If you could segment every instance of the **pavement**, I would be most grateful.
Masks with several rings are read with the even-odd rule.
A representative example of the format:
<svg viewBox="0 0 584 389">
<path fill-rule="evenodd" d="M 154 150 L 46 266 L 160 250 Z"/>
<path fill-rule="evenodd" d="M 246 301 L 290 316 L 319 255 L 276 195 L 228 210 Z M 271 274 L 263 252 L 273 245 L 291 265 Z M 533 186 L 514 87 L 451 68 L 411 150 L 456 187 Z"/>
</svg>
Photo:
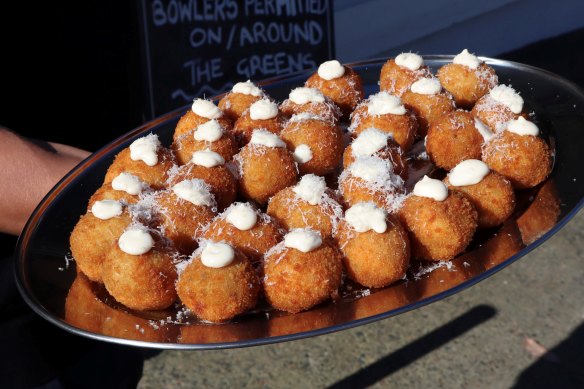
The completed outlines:
<svg viewBox="0 0 584 389">
<path fill-rule="evenodd" d="M 580 213 L 558 233 L 541 246 L 509 267 L 480 283 L 451 297 L 410 312 L 361 327 L 308 339 L 251 348 L 213 351 L 165 351 L 146 361 L 139 388 L 253 388 L 456 388 L 584 388 L 584 354 L 580 351 L 584 343 L 584 263 L 584 211 Z"/>
</svg>

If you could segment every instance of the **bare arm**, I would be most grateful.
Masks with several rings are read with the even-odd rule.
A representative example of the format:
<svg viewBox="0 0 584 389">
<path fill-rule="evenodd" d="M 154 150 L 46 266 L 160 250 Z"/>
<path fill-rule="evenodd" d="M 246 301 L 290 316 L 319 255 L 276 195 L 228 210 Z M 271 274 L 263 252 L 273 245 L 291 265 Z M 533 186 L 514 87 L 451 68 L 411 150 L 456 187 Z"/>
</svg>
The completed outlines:
<svg viewBox="0 0 584 389">
<path fill-rule="evenodd" d="M 0 127 L 0 231 L 12 234 L 19 234 L 33 210 L 47 192 L 70 170 L 83 159 L 88 156 L 89 152 L 65 145 L 50 143 L 45 147 L 21 137 L 6 129 Z"/>
</svg>

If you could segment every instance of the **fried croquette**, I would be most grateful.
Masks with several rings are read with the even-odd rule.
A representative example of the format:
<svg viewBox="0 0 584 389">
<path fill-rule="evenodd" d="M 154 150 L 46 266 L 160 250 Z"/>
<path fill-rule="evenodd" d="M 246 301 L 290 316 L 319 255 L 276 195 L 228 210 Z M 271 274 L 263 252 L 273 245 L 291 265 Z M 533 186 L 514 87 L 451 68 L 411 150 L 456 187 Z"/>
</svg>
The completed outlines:
<svg viewBox="0 0 584 389">
<path fill-rule="evenodd" d="M 458 191 L 463 193 L 470 199 L 478 213 L 478 218 L 477 223 L 479 228 L 491 228 L 499 225 L 509 218 L 515 207 L 515 196 L 512 185 L 506 178 L 499 174 L 491 171 L 478 183 L 470 185 L 458 186 L 452 185 L 448 177 L 444 178 L 444 183 L 453 191 Z"/>
<path fill-rule="evenodd" d="M 93 194 L 89 200 L 87 211 L 91 210 L 92 206 L 98 201 L 109 200 L 121 201 L 123 203 L 128 204 L 132 204 L 136 203 L 140 198 L 136 195 L 132 195 L 122 190 L 114 190 L 111 184 L 104 184 Z"/>
<path fill-rule="evenodd" d="M 264 275 L 263 282 L 266 299 L 274 308 L 292 313 L 304 311 L 328 299 L 337 297 L 342 278 L 342 255 L 336 246 L 324 240 L 320 246 L 305 253 L 295 248 L 286 247 L 286 240 L 269 251 L 265 256 L 263 269 Z"/>
<path fill-rule="evenodd" d="M 396 96 L 400 96 L 416 81 L 422 78 L 427 78 L 433 76 L 427 66 L 423 64 L 423 59 L 418 55 L 411 53 L 403 53 L 394 59 L 390 59 L 382 66 L 380 74 L 380 89 Z M 402 58 L 404 61 L 403 65 L 408 66 L 401 66 L 395 62 L 401 62 Z"/>
<path fill-rule="evenodd" d="M 79 269 L 91 280 L 97 282 L 102 282 L 102 276 L 103 264 L 106 256 L 113 246 L 117 245 L 117 239 L 132 222 L 132 218 L 127 211 L 120 215 L 103 220 L 95 216 L 91 213 L 86 214 L 81 217 L 71 233 L 70 240 L 70 244 L 71 252 Z"/>
<path fill-rule="evenodd" d="M 139 310 L 159 310 L 167 308 L 173 304 L 177 298 L 175 287 L 177 276 L 175 267 L 173 263 L 173 255 L 171 251 L 158 242 L 150 250 L 142 254 L 136 255 L 125 252 L 119 247 L 119 243 L 112 246 L 105 257 L 102 275 L 103 283 L 110 294 L 120 303 L 132 309 Z"/>
<path fill-rule="evenodd" d="M 393 172 L 393 168 L 390 162 L 376 157 L 359 157 L 356 161 L 349 166 L 339 177 L 339 189 L 346 206 L 351 206 L 360 202 L 372 202 L 391 213 L 395 211 L 400 205 L 405 192 L 403 179 Z"/>
<path fill-rule="evenodd" d="M 336 200 L 332 191 L 326 187 L 324 178 L 309 174 L 304 176 L 296 186 L 286 188 L 278 192 L 270 199 L 266 212 L 280 222 L 286 229 L 290 230 L 296 228 L 307 228 L 318 231 L 323 238 L 330 238 L 336 230 L 342 216 L 342 208 Z"/>
<path fill-rule="evenodd" d="M 300 174 L 307 174 L 311 173 L 323 176 L 332 172 L 339 166 L 342 157 L 343 149 L 343 142 L 341 130 L 339 126 L 329 121 L 324 120 L 319 117 L 307 116 L 300 114 L 292 117 L 285 126 L 280 135 L 281 139 L 287 144 L 289 150 L 293 150 L 293 154 L 298 166 Z"/>
<path fill-rule="evenodd" d="M 343 166 L 345 169 L 359 157 L 372 156 L 387 160 L 392 164 L 393 172 L 401 177 L 405 180 L 408 176 L 408 167 L 405 154 L 399 145 L 393 139 L 389 134 L 374 128 L 370 128 L 361 132 L 345 149 L 343 156 Z"/>
<path fill-rule="evenodd" d="M 248 203 L 239 203 L 235 202 L 220 215 L 219 215 L 210 223 L 203 236 L 204 239 L 214 241 L 222 241 L 241 251 L 245 255 L 253 262 L 260 262 L 267 251 L 282 240 L 283 234 L 279 224 L 271 217 L 257 209 Z"/>
<path fill-rule="evenodd" d="M 222 127 L 230 129 L 232 128 L 232 122 L 219 108 L 215 106 L 213 102 L 207 100 L 197 99 L 193 104 L 193 108 L 187 111 L 179 120 L 173 134 L 173 141 L 177 140 L 183 135 L 192 131 L 200 125 L 205 123 L 210 120 L 217 120 Z M 199 110 L 197 104 L 199 101 L 201 107 Z M 194 111 L 196 109 L 199 114 Z"/>
<path fill-rule="evenodd" d="M 195 251 L 179 276 L 176 288 L 179 296 L 183 304 L 202 320 L 210 322 L 224 322 L 252 308 L 256 305 L 260 287 L 260 283 L 253 267 L 248 258 L 238 250 L 232 248 L 232 257 L 230 262 L 221 267 L 211 267 L 205 264 L 204 257 L 205 249 L 215 243 L 209 242 L 202 242 L 200 248 Z"/>
<path fill-rule="evenodd" d="M 536 136 L 526 135 L 519 135 L 509 131 L 503 130 L 489 141 L 484 144 L 482 152 L 484 162 L 488 164 L 489 168 L 506 177 L 512 184 L 514 188 L 519 189 L 531 188 L 544 181 L 551 172 L 553 162 L 550 149 L 546 142 L 542 139 Z"/>
<path fill-rule="evenodd" d="M 237 183 L 232 173 L 224 165 L 219 165 L 211 167 L 202 166 L 191 162 L 178 168 L 169 179 L 168 183 L 170 187 L 175 185 L 184 180 L 198 179 L 202 180 L 210 186 L 211 191 L 214 196 L 217 203 L 217 210 L 221 211 L 230 205 L 235 199 L 237 195 Z"/>
<path fill-rule="evenodd" d="M 239 148 L 235 139 L 228 128 L 222 126 L 215 120 L 216 126 L 210 131 L 200 130 L 201 126 L 190 132 L 184 134 L 172 143 L 171 148 L 174 152 L 179 165 L 187 164 L 191 160 L 193 153 L 197 151 L 210 150 L 215 152 L 222 156 L 225 161 L 231 161 L 232 157 L 238 152 Z M 210 134 L 211 131 L 215 131 L 215 134 Z M 210 121 L 203 124 L 210 123 L 214 121 Z"/>
<path fill-rule="evenodd" d="M 243 146 L 249 143 L 254 130 L 259 129 L 263 129 L 273 133 L 279 135 L 285 123 L 285 116 L 280 112 L 276 103 L 266 99 L 263 100 L 259 100 L 250 106 L 250 108 L 241 115 L 234 124 L 232 132 L 239 145 Z M 258 112 L 256 113 L 256 106 Z M 264 108 L 266 111 L 264 115 Z"/>
<path fill-rule="evenodd" d="M 344 219 L 341 223 L 336 237 L 339 246 L 344 255 L 343 261 L 348 277 L 364 286 L 377 288 L 389 285 L 403 278 L 409 265 L 410 253 L 409 239 L 405 230 L 397 219 L 390 215 L 385 215 L 386 230 L 380 233 L 372 229 L 360 233 Z"/>
<path fill-rule="evenodd" d="M 194 183 L 202 189 L 194 198 L 189 198 L 188 192 L 185 196 L 184 186 L 185 182 L 178 183 L 178 189 L 169 189 L 152 194 L 152 199 L 154 202 L 155 216 L 159 224 L 161 230 L 167 238 L 171 240 L 178 251 L 183 254 L 191 254 L 197 245 L 196 241 L 202 237 L 204 229 L 208 226 L 216 215 L 212 209 L 216 207 L 214 198 L 210 193 L 210 187 L 201 180 L 198 180 Z M 206 194 L 211 197 L 212 201 L 196 201 Z"/>
<path fill-rule="evenodd" d="M 494 132 L 502 131 L 507 122 L 520 118 L 518 116 L 523 116 L 522 111 L 524 102 L 521 96 L 512 88 L 506 85 L 498 85 L 492 89 L 489 93 L 480 98 L 473 107 L 471 113 Z"/>
<path fill-rule="evenodd" d="M 333 101 L 341 110 L 344 117 L 348 118 L 350 114 L 364 97 L 364 91 L 361 78 L 358 73 L 349 67 L 338 64 L 338 61 L 327 61 L 330 62 L 336 62 L 335 67 L 342 66 L 343 70 L 340 76 L 332 78 L 324 78 L 320 76 L 322 66 L 327 63 L 321 64 L 318 71 L 309 77 L 305 84 L 306 87 L 319 89 L 322 93 Z"/>
<path fill-rule="evenodd" d="M 403 113 L 397 114 L 387 113 L 383 114 L 371 113 L 376 111 L 370 109 L 371 98 L 362 102 L 354 111 L 351 115 L 351 123 L 349 130 L 355 138 L 368 128 L 375 128 L 391 135 L 393 139 L 404 151 L 408 151 L 412 146 L 418 130 L 418 123 L 414 114 L 406 108 Z"/>
<path fill-rule="evenodd" d="M 132 160 L 131 153 L 129 148 L 124 149 L 116 156 L 114 161 L 108 169 L 104 180 L 104 184 L 111 184 L 114 179 L 123 173 L 128 173 L 134 175 L 154 189 L 160 189 L 164 188 L 170 169 L 175 165 L 176 161 L 172 151 L 161 146 L 158 151 L 158 162 L 155 166 L 150 166 L 140 160 Z"/>
<path fill-rule="evenodd" d="M 481 159 L 481 148 L 484 140 L 481 134 L 475 126 L 475 118 L 467 111 L 457 110 L 451 112 L 440 118 L 429 128 L 426 140 L 426 150 L 432 162 L 439 167 L 449 170 L 461 162 L 468 159 Z"/>
<path fill-rule="evenodd" d="M 239 170 L 239 185 L 240 191 L 247 199 L 252 200 L 261 205 L 266 204 L 270 197 L 279 191 L 291 185 L 295 184 L 298 178 L 298 169 L 292 155 L 286 148 L 284 142 L 277 138 L 282 143 L 275 147 L 270 147 L 263 144 L 255 144 L 251 142 L 240 150 L 240 151 L 234 158 Z"/>
<path fill-rule="evenodd" d="M 446 92 L 439 90 L 434 93 L 418 93 L 415 87 L 417 84 L 425 80 L 437 80 L 433 78 L 429 79 L 421 79 L 414 83 L 410 89 L 404 92 L 401 98 L 405 106 L 414 113 L 418 124 L 417 138 L 425 138 L 429 127 L 435 123 L 445 115 L 455 109 L 454 101 L 452 99 L 451 95 Z"/>
<path fill-rule="evenodd" d="M 453 97 L 458 108 L 471 109 L 478 100 L 498 84 L 498 78 L 493 68 L 487 65 L 465 49 L 465 50 L 454 58 L 454 61 L 441 67 L 437 72 L 437 76 L 443 86 Z"/>
<path fill-rule="evenodd" d="M 264 91 L 262 90 L 249 80 L 248 81 L 235 84 L 231 91 L 225 94 L 219 101 L 218 106 L 224 113 L 226 116 L 234 122 L 242 116 L 245 111 L 249 109 L 252 104 L 266 96 Z"/>
<path fill-rule="evenodd" d="M 464 195 L 456 191 L 449 191 L 448 197 L 443 201 L 437 201 L 431 198 L 411 195 L 405 200 L 397 214 L 399 219 L 409 234 L 413 258 L 432 261 L 449 260 L 465 250 L 472 238 L 477 227 L 477 212 L 469 199 Z"/>
<path fill-rule="evenodd" d="M 336 123 L 340 120 L 342 113 L 339 107 L 328 97 L 323 95 L 321 91 L 315 88 L 310 88 L 300 87 L 291 91 L 288 99 L 284 100 L 280 106 L 280 110 L 285 116 L 290 117 L 297 114 L 305 113 L 321 117 L 326 120 Z"/>
</svg>

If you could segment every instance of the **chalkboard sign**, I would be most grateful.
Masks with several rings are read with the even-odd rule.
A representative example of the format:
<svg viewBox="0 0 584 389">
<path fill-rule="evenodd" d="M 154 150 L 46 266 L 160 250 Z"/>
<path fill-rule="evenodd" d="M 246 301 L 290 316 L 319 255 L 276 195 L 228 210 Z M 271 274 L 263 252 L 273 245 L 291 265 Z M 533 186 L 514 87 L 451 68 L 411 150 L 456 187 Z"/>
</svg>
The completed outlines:
<svg viewBox="0 0 584 389">
<path fill-rule="evenodd" d="M 154 117 L 185 104 L 197 97 L 212 96 L 230 89 L 233 83 L 250 79 L 254 81 L 278 75 L 316 68 L 319 63 L 334 57 L 332 4 L 327 0 L 142 0 L 140 13 L 145 74 L 147 114 Z"/>
</svg>

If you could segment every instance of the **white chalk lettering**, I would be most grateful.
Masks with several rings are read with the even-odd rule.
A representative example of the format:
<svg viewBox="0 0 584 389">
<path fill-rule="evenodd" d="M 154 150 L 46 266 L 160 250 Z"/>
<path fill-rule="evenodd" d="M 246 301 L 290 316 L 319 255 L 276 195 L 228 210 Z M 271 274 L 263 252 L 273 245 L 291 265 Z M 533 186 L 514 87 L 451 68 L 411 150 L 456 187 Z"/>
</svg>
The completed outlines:
<svg viewBox="0 0 584 389">
<path fill-rule="evenodd" d="M 183 68 L 186 68 L 190 76 L 190 84 L 193 86 L 203 83 L 207 83 L 215 79 L 223 76 L 224 74 L 221 68 L 221 58 L 214 58 L 206 61 L 199 59 L 195 59 L 188 61 L 183 64 Z"/>
<path fill-rule="evenodd" d="M 257 75 L 263 75 L 265 76 L 296 72 L 306 69 L 316 67 L 316 64 L 312 57 L 312 53 L 303 53 L 291 54 L 284 52 L 279 52 L 262 55 L 253 55 L 249 57 L 245 57 L 240 59 L 237 64 L 236 69 L 237 74 L 245 78 L 252 78 Z"/>
<path fill-rule="evenodd" d="M 222 26 L 218 26 L 214 28 L 194 28 L 191 32 L 189 39 L 190 44 L 194 48 L 196 48 L 206 44 L 210 45 L 215 44 L 221 44 L 222 40 Z"/>
</svg>

